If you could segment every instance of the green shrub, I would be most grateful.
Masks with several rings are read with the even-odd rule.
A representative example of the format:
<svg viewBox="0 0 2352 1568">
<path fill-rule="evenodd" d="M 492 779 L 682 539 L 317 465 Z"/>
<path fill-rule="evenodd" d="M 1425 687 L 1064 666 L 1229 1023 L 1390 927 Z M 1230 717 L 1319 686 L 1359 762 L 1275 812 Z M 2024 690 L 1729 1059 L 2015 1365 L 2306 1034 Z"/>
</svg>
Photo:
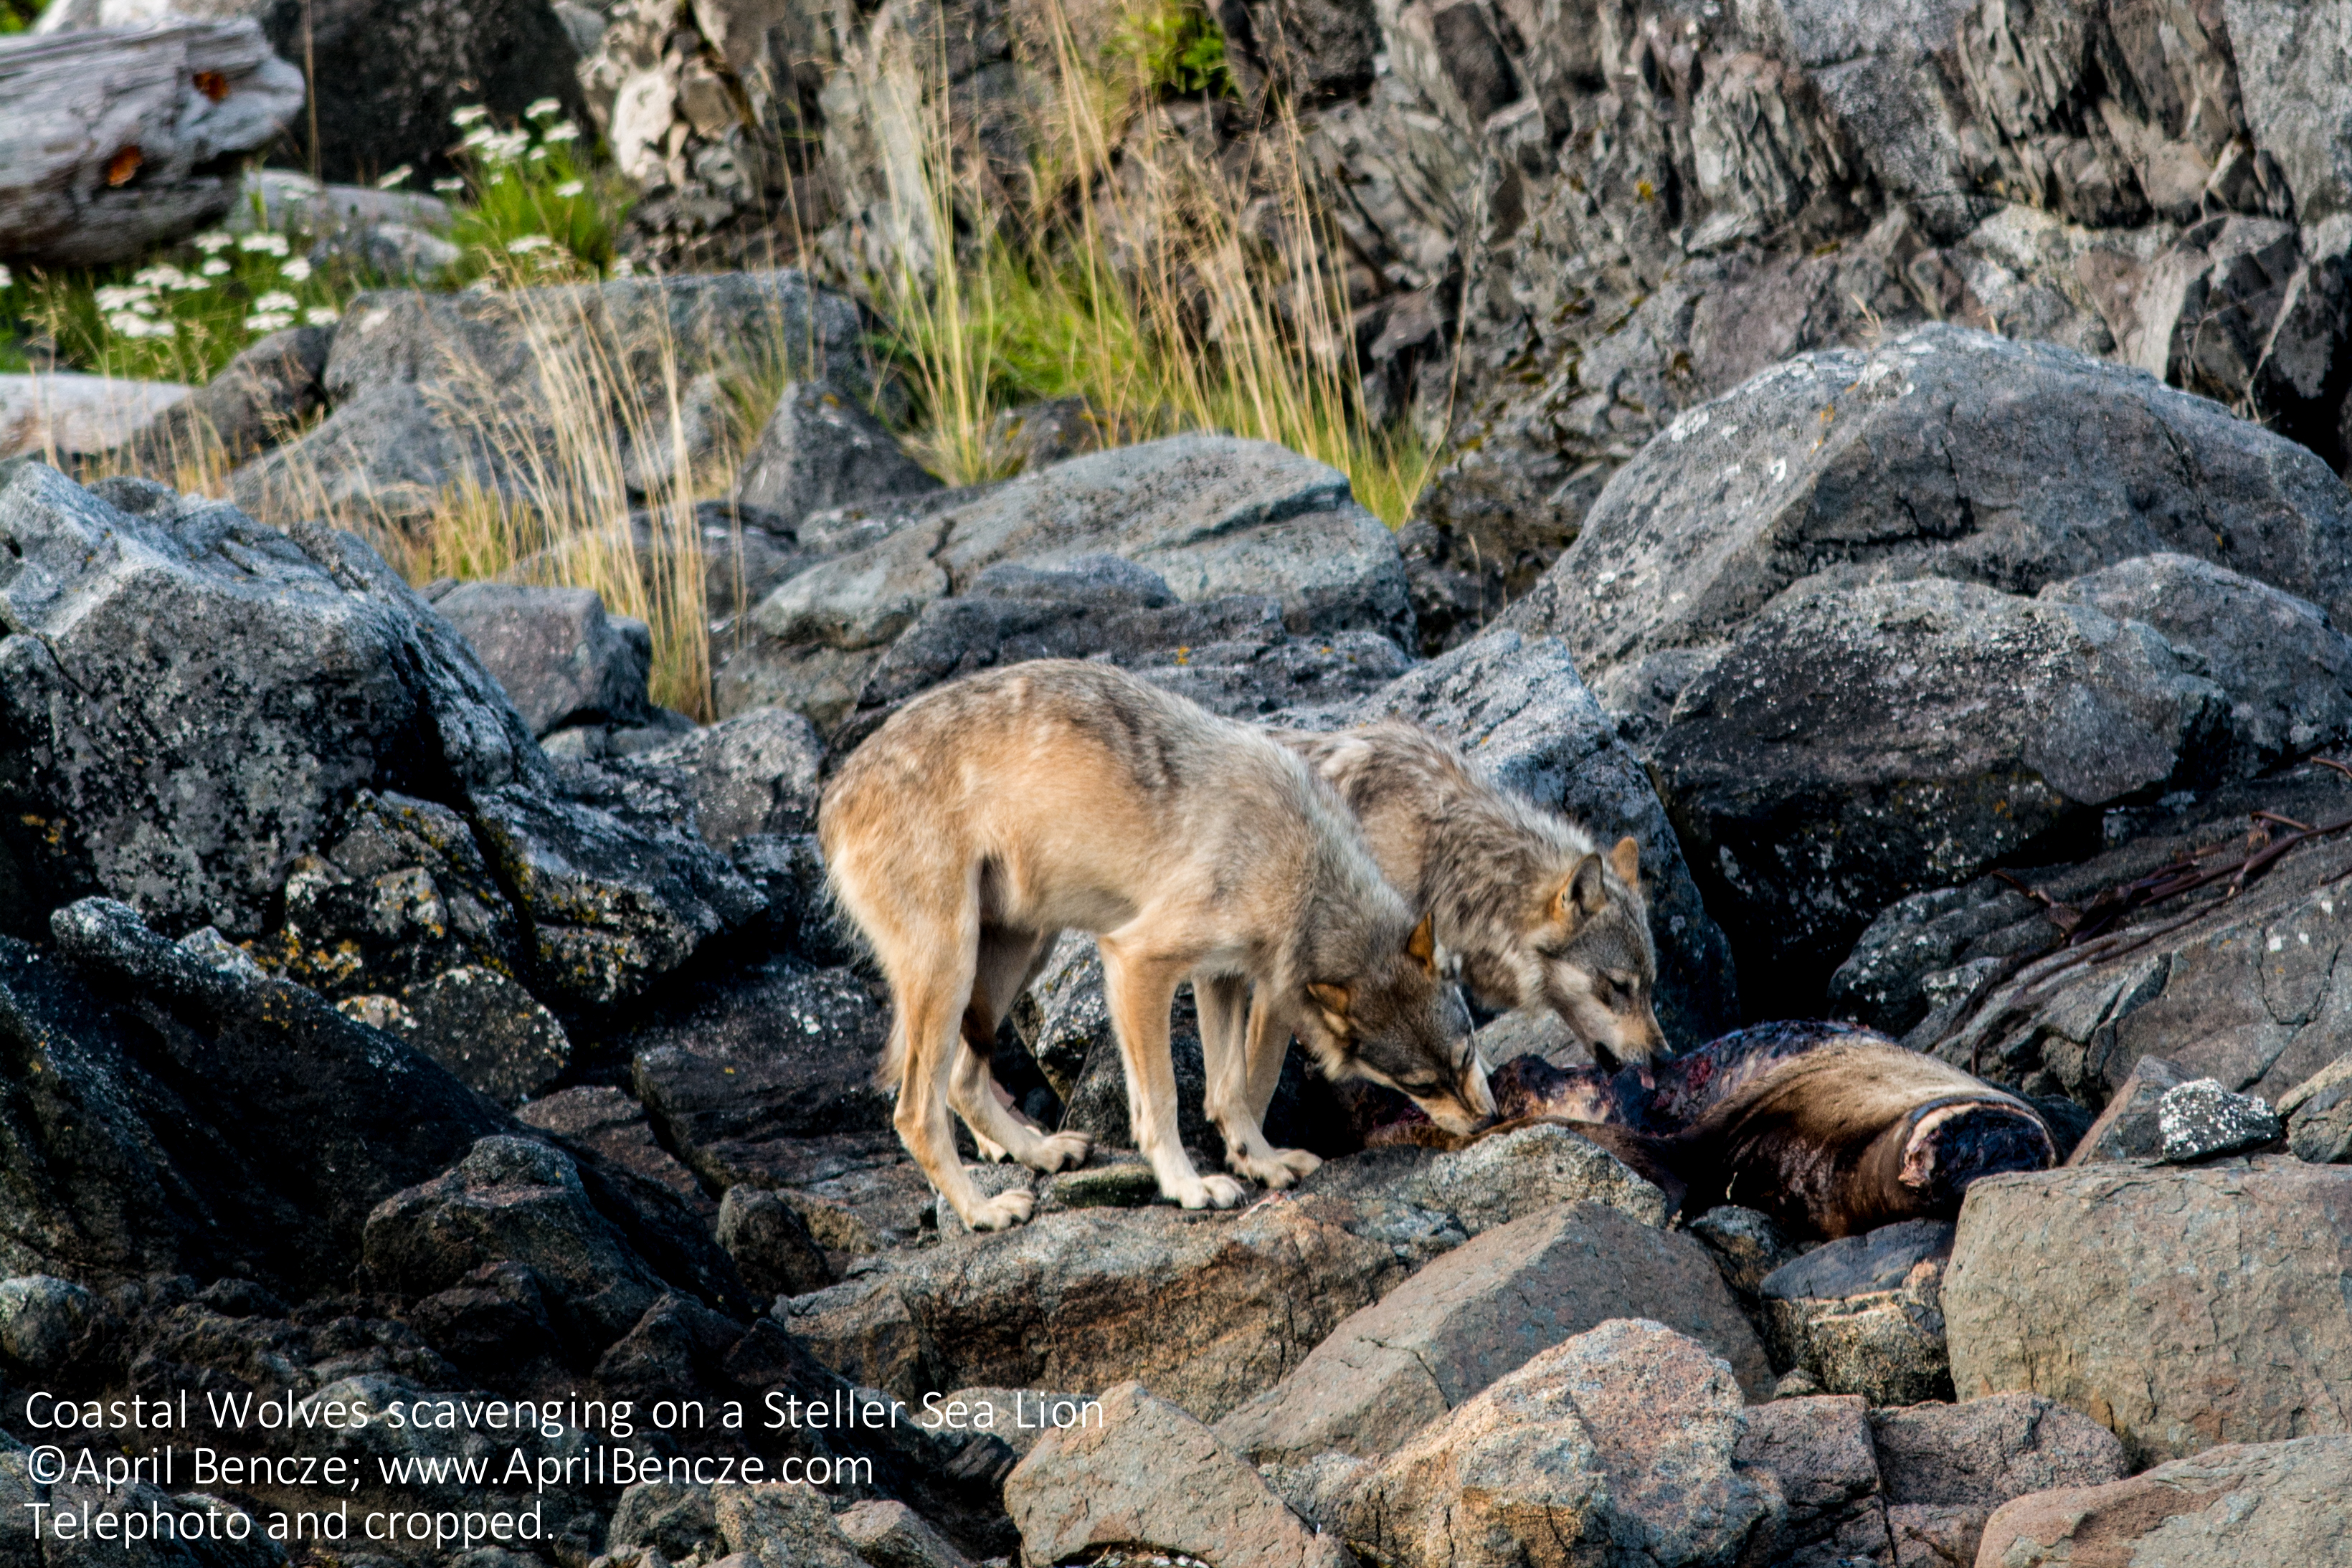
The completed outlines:
<svg viewBox="0 0 2352 1568">
<path fill-rule="evenodd" d="M 1199 0 L 1160 0 L 1130 14 L 1117 36 L 1115 51 L 1128 57 L 1148 88 L 1185 96 L 1233 97 L 1236 92 L 1225 58 L 1225 40 L 1221 28 Z"/>
</svg>

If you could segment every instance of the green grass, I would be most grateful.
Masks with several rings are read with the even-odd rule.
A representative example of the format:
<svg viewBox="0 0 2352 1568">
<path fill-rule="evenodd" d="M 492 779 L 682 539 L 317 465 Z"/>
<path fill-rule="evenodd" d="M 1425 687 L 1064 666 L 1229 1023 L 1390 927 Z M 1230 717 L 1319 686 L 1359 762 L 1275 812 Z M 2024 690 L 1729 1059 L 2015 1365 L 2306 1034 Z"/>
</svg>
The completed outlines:
<svg viewBox="0 0 2352 1568">
<path fill-rule="evenodd" d="M 531 282 L 549 276 L 602 276 L 614 263 L 616 239 L 635 193 L 615 172 L 597 164 L 551 99 L 531 106 L 520 124 L 500 130 L 479 108 L 459 110 L 455 118 L 466 133 L 458 156 L 465 174 L 435 183 L 436 192 L 457 204 L 450 237 L 467 255 L 450 281 L 455 286 L 486 276 Z"/>
<path fill-rule="evenodd" d="M 42 10 L 42 0 L 0 0 L 0 36 L 20 33 L 28 30 Z"/>
<path fill-rule="evenodd" d="M 58 359 L 70 368 L 127 379 L 173 381 L 202 384 L 255 339 L 292 325 L 320 325 L 338 319 L 342 302 L 365 280 L 348 264 L 332 261 L 315 267 L 303 253 L 300 237 L 260 229 L 240 236 L 217 229 L 152 256 L 139 266 L 81 271 L 19 270 L 14 288 L 0 296 L 0 307 L 54 346 Z"/>
</svg>

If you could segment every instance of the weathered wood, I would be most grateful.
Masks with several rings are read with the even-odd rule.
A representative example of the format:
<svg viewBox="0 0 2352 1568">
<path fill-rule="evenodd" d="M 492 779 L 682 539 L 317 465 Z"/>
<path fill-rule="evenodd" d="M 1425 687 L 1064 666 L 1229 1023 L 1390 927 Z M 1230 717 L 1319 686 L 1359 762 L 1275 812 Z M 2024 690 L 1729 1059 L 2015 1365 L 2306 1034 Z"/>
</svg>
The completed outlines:
<svg viewBox="0 0 2352 1568">
<path fill-rule="evenodd" d="M 271 53 L 257 23 L 241 20 L 181 22 L 147 29 L 117 29 L 0 38 L 0 259 L 54 265 L 100 265 L 129 260 L 219 218 L 235 200 L 242 159 L 270 142 L 302 105 L 301 73 Z"/>
</svg>

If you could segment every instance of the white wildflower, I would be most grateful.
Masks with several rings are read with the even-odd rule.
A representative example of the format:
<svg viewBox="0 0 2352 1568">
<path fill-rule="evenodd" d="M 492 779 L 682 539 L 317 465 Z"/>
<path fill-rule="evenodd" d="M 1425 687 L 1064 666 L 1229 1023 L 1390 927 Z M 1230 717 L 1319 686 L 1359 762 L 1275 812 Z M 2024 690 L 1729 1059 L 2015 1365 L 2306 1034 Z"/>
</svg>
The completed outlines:
<svg viewBox="0 0 2352 1568">
<path fill-rule="evenodd" d="M 4 265 L 0 265 L 0 290 L 5 290 L 12 287 L 14 282 L 13 276 L 8 268 Z"/>
<path fill-rule="evenodd" d="M 475 125 L 488 117 L 488 111 L 486 107 L 479 105 L 462 106 L 451 113 L 451 122 L 456 128 L 463 129 Z"/>
<path fill-rule="evenodd" d="M 110 312 L 123 310 L 152 302 L 152 289 L 145 287 L 121 286 L 106 286 L 95 290 L 95 300 L 101 311 Z"/>
<path fill-rule="evenodd" d="M 490 156 L 509 161 L 519 159 L 530 145 L 530 138 L 527 131 L 517 131 L 493 139 L 491 142 L 486 144 L 486 151 Z"/>
<path fill-rule="evenodd" d="M 289 252 L 286 236 L 278 233 L 257 232 L 243 235 L 237 242 L 237 246 L 242 252 L 284 256 Z"/>
<path fill-rule="evenodd" d="M 466 182 L 461 178 L 452 177 L 436 180 L 432 183 L 433 190 L 443 194 L 448 194 L 462 192 L 466 187 Z"/>
<path fill-rule="evenodd" d="M 292 294 L 280 290 L 274 290 L 263 294 L 253 302 L 256 313 L 274 314 L 292 311 L 299 308 L 299 301 Z"/>
<path fill-rule="evenodd" d="M 225 258 L 215 256 L 203 263 L 200 271 L 205 277 L 217 277 L 226 275 L 232 270 L 231 264 Z"/>
<path fill-rule="evenodd" d="M 247 330 L 261 333 L 274 332 L 290 325 L 293 318 L 289 314 L 276 312 L 257 311 L 246 317 L 244 324 Z"/>
<path fill-rule="evenodd" d="M 175 267 L 165 265 L 157 265 L 143 268 L 134 274 L 134 283 L 153 289 L 186 289 L 192 281 L 186 274 Z"/>
<path fill-rule="evenodd" d="M 498 132 L 491 127 L 485 125 L 478 125 L 468 131 L 459 144 L 461 150 L 472 150 L 483 147 L 498 139 Z"/>
<path fill-rule="evenodd" d="M 235 243 L 233 235 L 220 231 L 210 231 L 195 236 L 192 242 L 195 247 L 209 256 Z"/>
<path fill-rule="evenodd" d="M 413 165 L 403 163 L 376 179 L 375 188 L 384 191 L 391 191 L 405 183 L 414 174 Z"/>
<path fill-rule="evenodd" d="M 313 267 L 311 263 L 307 257 L 295 257 L 286 262 L 279 270 L 284 278 L 298 283 L 307 280 L 312 275 Z"/>
<path fill-rule="evenodd" d="M 525 109 L 524 115 L 527 119 L 539 120 L 561 112 L 561 105 L 557 99 L 551 97 L 538 99 Z"/>
<path fill-rule="evenodd" d="M 584 182 L 576 179 L 562 183 L 556 187 L 554 193 L 558 197 L 569 199 L 582 195 L 585 189 Z"/>
<path fill-rule="evenodd" d="M 547 248 L 552 242 L 549 236 L 542 235 L 528 235 L 509 241 L 504 248 L 511 255 L 523 255 Z"/>
<path fill-rule="evenodd" d="M 549 150 L 544 146 L 537 146 L 530 149 L 528 154 L 529 161 L 539 162 L 543 161 L 549 156 Z"/>
<path fill-rule="evenodd" d="M 577 140 L 580 134 L 579 128 L 568 120 L 546 129 L 542 133 L 542 138 L 546 142 L 553 144 L 566 143 Z"/>
<path fill-rule="evenodd" d="M 322 327 L 333 324 L 340 319 L 340 311 L 329 307 L 313 307 L 305 311 L 305 321 L 312 327 Z"/>
</svg>

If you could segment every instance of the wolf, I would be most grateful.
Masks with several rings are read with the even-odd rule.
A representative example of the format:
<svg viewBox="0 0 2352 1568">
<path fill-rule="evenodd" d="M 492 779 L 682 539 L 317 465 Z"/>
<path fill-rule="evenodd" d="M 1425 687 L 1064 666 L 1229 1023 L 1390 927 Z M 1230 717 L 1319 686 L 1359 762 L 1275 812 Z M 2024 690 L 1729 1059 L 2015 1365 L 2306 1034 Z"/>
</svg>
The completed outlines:
<svg viewBox="0 0 2352 1568">
<path fill-rule="evenodd" d="M 1467 988 L 1484 1004 L 1502 1011 L 1539 1003 L 1551 1009 L 1610 1071 L 1671 1053 L 1653 1006 L 1656 960 L 1641 880 L 1637 840 L 1623 837 L 1604 857 L 1583 829 L 1486 781 L 1444 739 L 1416 724 L 1388 720 L 1334 733 L 1270 731 L 1332 784 L 1360 822 L 1384 876 L 1416 908 L 1433 915 L 1435 941 L 1456 958 Z"/>
<path fill-rule="evenodd" d="M 867 940 L 890 986 L 895 1015 L 878 1080 L 897 1092 L 895 1127 L 932 1185 L 974 1230 L 997 1229 L 1029 1218 L 1034 1197 L 1019 1188 L 983 1199 L 958 1160 L 946 1112 L 952 1106 L 981 1143 L 1047 1172 L 1087 1156 L 1084 1134 L 1043 1132 L 1000 1103 L 984 1045 L 1066 928 L 1097 936 L 1108 1008 L 1128 1078 L 1132 1128 L 1164 1194 L 1190 1209 L 1240 1202 L 1239 1181 L 1195 1172 L 1178 1137 L 1169 1012 L 1178 983 L 1192 978 L 1201 1013 L 1209 1112 L 1236 1173 L 1279 1186 L 1315 1168 L 1312 1154 L 1270 1147 L 1260 1125 L 1274 1076 L 1255 1081 L 1245 1030 L 1297 1032 L 1328 1077 L 1368 1076 L 1403 1090 L 1440 1125 L 1468 1131 L 1492 1116 L 1493 1097 L 1426 920 L 1384 881 L 1355 820 L 1300 757 L 1256 728 L 1224 719 L 1112 666 L 1075 661 L 1035 661 L 981 674 L 923 694 L 891 716 L 844 764 L 821 800 L 817 829 L 834 897 Z"/>
</svg>

